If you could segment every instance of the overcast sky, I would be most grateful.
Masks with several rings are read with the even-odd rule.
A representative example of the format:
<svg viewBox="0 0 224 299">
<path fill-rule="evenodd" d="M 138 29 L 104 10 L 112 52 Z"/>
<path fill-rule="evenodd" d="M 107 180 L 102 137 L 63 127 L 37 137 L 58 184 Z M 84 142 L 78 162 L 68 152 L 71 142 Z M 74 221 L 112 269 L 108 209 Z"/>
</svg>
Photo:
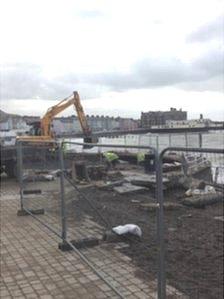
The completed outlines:
<svg viewBox="0 0 224 299">
<path fill-rule="evenodd" d="M 33 115 L 43 115 L 47 109 L 69 95 L 76 89 L 79 93 L 86 113 L 139 118 L 141 111 L 158 110 L 166 110 L 172 107 L 181 108 L 188 111 L 188 118 L 198 118 L 200 112 L 206 117 L 218 120 L 224 120 L 224 72 L 223 17 L 223 0 L 162 0 L 88 0 L 19 0 L 0 0 L 0 34 L 1 38 L 0 57 L 0 83 L 1 109 L 6 112 Z M 68 109 L 63 115 L 74 113 L 72 109 Z"/>
</svg>

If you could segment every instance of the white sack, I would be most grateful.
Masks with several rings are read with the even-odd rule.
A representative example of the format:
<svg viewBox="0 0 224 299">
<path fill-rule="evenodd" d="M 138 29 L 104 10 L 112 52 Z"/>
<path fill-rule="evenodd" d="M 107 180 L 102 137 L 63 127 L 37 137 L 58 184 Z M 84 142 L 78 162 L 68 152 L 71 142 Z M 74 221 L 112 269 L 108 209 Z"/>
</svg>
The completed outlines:
<svg viewBox="0 0 224 299">
<path fill-rule="evenodd" d="M 122 234 L 130 233 L 137 236 L 141 237 L 142 236 L 142 232 L 139 226 L 138 226 L 134 224 L 125 224 L 127 225 L 122 225 L 112 228 L 112 231 L 119 235 L 124 235 Z"/>
</svg>

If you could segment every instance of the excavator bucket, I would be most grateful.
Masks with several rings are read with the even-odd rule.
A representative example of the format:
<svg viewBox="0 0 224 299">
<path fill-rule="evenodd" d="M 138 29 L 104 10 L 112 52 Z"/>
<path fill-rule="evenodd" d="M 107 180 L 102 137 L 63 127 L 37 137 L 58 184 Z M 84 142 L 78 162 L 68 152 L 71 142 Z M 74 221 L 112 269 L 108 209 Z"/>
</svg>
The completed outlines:
<svg viewBox="0 0 224 299">
<path fill-rule="evenodd" d="M 86 136 L 88 137 L 84 137 L 84 143 L 90 143 L 94 144 L 98 143 L 98 137 L 94 136 Z M 91 148 L 94 146 L 88 145 L 84 145 L 83 147 L 84 149 Z"/>
</svg>

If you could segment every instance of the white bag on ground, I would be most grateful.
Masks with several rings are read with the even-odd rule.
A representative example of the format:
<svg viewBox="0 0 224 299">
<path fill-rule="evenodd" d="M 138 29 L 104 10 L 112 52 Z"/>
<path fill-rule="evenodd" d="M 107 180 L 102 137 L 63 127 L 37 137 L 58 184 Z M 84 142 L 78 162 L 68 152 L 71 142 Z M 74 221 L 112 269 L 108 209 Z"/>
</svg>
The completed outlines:
<svg viewBox="0 0 224 299">
<path fill-rule="evenodd" d="M 142 235 L 142 232 L 139 226 L 138 226 L 134 224 L 125 224 L 127 225 L 122 225 L 112 228 L 112 231 L 119 235 L 121 235 L 125 234 L 130 233 L 139 237 L 143 236 Z"/>
</svg>

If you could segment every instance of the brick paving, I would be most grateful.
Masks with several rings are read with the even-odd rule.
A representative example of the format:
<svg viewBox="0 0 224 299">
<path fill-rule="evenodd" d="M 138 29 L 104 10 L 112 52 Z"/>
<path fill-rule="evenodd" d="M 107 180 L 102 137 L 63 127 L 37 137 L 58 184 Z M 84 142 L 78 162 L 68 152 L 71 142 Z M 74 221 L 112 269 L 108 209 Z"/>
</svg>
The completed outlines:
<svg viewBox="0 0 224 299">
<path fill-rule="evenodd" d="M 19 194 L 18 185 L 13 181 L 4 179 L 1 185 L 0 216 L 1 233 L 0 237 L 1 245 L 0 251 L 1 255 L 1 274 L 0 297 L 5 299 L 12 298 L 40 298 L 44 299 L 57 298 L 119 298 L 114 291 L 93 272 L 89 266 L 85 264 L 77 254 L 73 251 L 67 252 L 63 252 L 58 249 L 58 244 L 61 240 L 41 224 L 30 216 L 18 217 L 16 214 L 19 207 Z M 156 291 L 156 281 L 151 281 L 145 282 L 138 278 L 135 274 L 138 269 L 133 264 L 130 258 L 118 252 L 117 248 L 126 244 L 119 243 L 113 246 L 105 244 L 92 248 L 82 250 L 82 253 L 86 255 L 91 262 L 104 276 L 108 281 L 112 283 L 125 298 L 157 298 Z M 76 228 L 78 238 L 82 235 L 82 230 L 85 229 L 84 235 L 88 234 L 88 228 L 94 228 L 95 233 L 100 233 L 100 228 L 96 223 L 95 227 L 91 219 L 86 217 L 83 224 Z M 54 223 L 52 215 L 43 215 L 39 217 L 48 220 L 52 226 Z"/>
</svg>

